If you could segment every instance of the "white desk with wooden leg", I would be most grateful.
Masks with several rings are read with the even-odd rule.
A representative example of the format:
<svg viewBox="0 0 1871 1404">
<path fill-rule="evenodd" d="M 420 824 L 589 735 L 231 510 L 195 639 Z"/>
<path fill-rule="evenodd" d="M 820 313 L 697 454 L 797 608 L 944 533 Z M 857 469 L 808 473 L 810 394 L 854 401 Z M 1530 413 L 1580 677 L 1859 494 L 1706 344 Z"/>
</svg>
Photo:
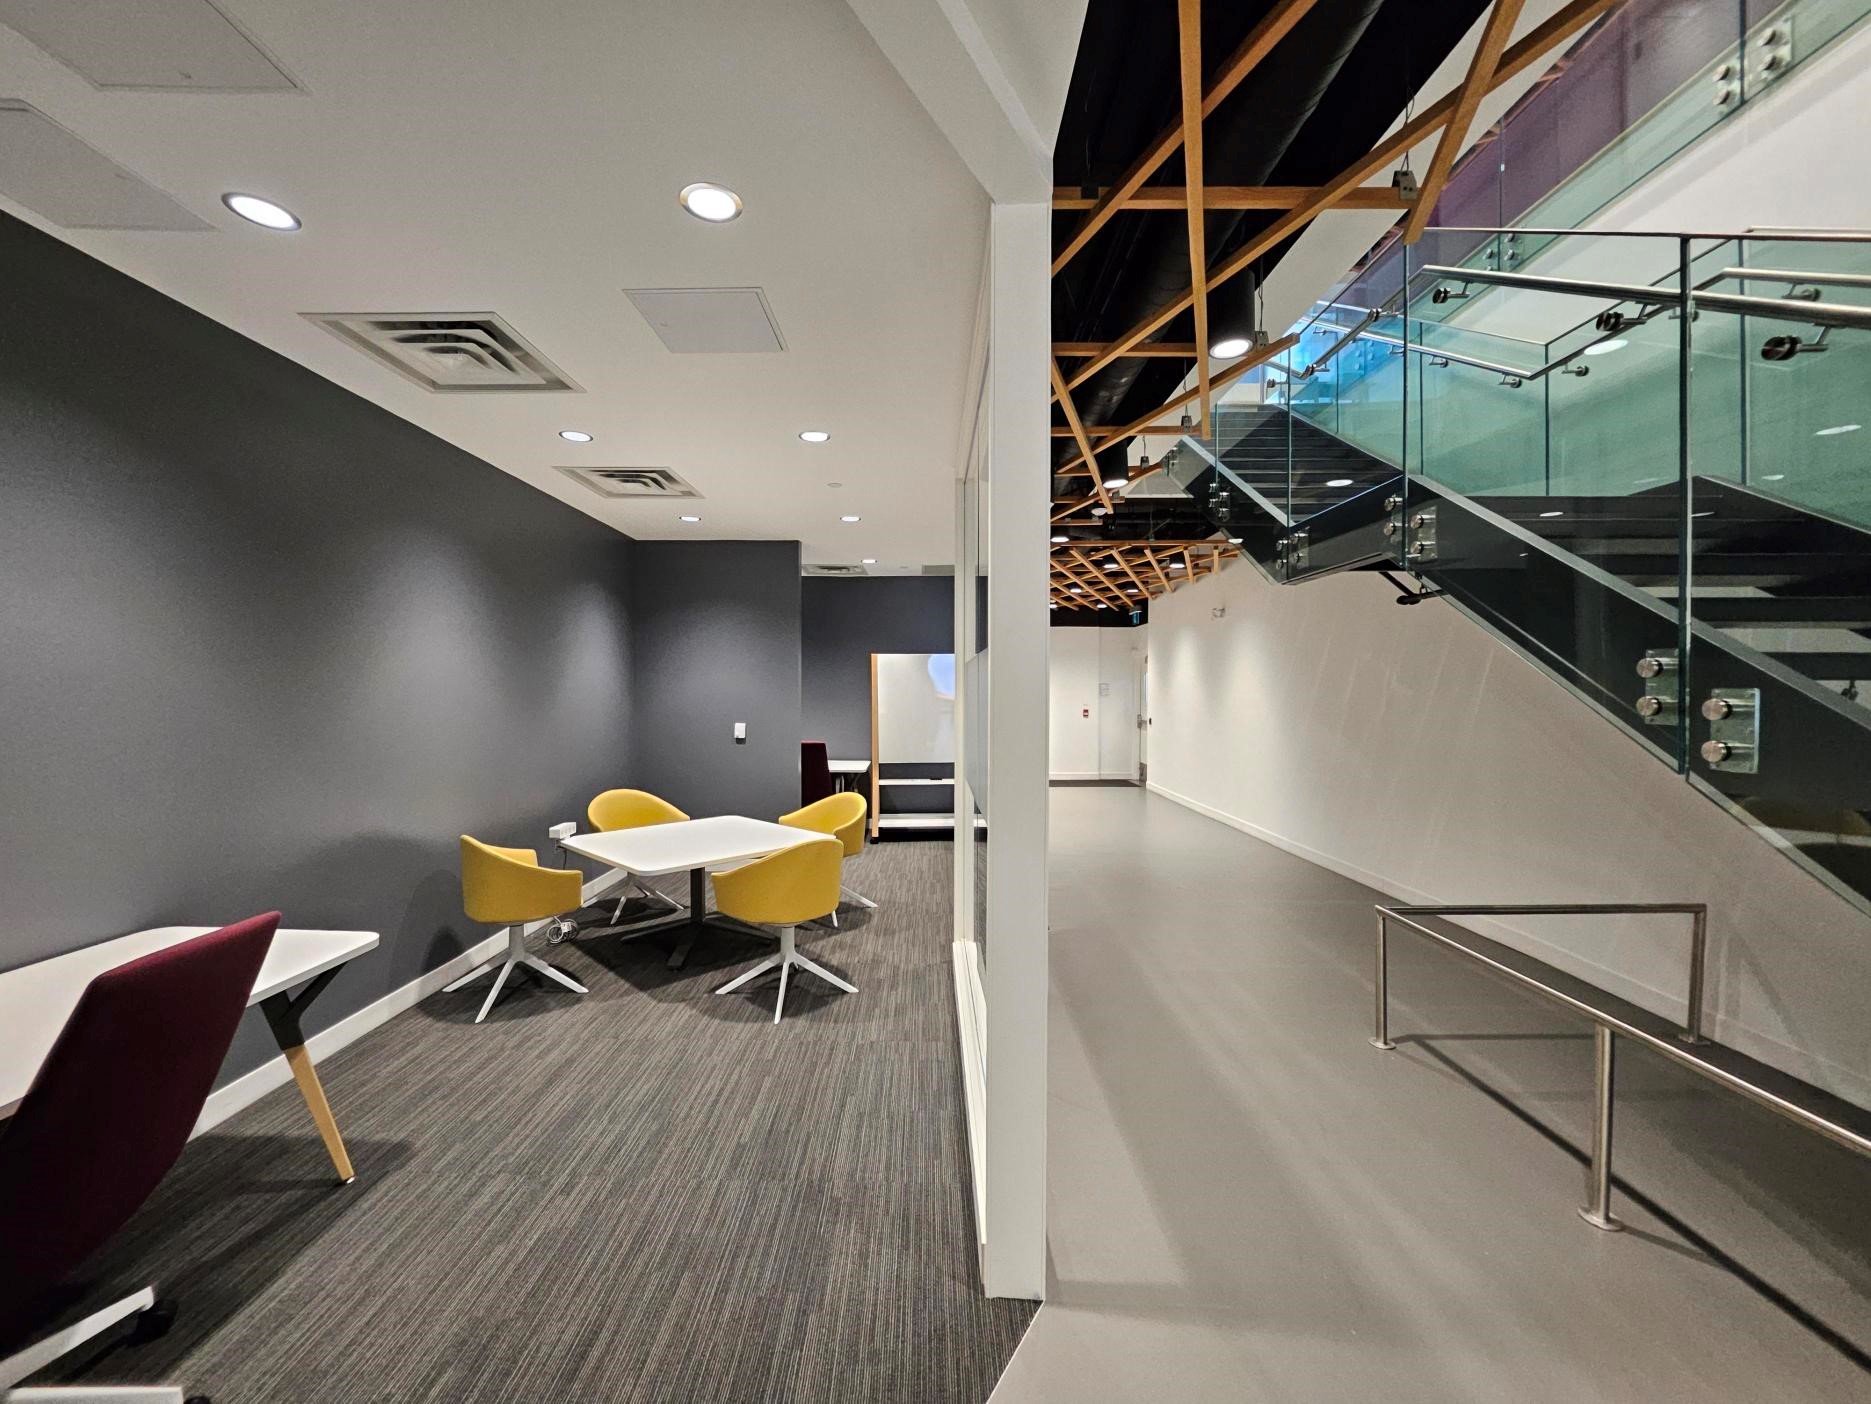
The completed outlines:
<svg viewBox="0 0 1871 1404">
<path fill-rule="evenodd" d="M 18 1107 L 91 978 L 104 971 L 217 928 L 196 926 L 157 928 L 103 942 L 0 973 L 0 1118 L 10 1117 Z M 281 929 L 276 934 L 250 994 L 249 1006 L 259 1005 L 289 1065 L 341 1182 L 351 1183 L 355 1174 L 305 1043 L 299 1021 L 306 1007 L 325 989 L 346 963 L 380 944 L 377 932 Z M 296 997 L 288 991 L 303 984 Z"/>
</svg>

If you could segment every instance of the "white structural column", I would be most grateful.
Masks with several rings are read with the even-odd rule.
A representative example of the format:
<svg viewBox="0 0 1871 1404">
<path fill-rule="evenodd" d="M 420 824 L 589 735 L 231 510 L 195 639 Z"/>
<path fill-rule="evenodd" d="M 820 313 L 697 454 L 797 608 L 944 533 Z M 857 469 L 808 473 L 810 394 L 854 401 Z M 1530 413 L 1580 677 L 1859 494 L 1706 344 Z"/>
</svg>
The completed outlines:
<svg viewBox="0 0 1871 1404">
<path fill-rule="evenodd" d="M 988 472 L 983 510 L 989 515 L 987 636 L 993 659 L 986 718 L 991 776 L 987 844 L 985 1239 L 982 1270 L 989 1295 L 1039 1299 L 1045 1288 L 1046 1097 L 1048 952 L 1046 863 L 1048 807 L 1047 669 L 1050 484 L 1050 205 L 995 204 L 990 220 Z"/>
</svg>

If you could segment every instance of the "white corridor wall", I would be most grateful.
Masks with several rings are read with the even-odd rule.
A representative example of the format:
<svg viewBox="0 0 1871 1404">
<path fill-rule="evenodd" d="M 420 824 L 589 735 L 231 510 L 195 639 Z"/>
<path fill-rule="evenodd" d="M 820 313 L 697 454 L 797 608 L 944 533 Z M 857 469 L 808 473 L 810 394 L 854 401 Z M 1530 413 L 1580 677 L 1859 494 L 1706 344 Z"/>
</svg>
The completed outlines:
<svg viewBox="0 0 1871 1404">
<path fill-rule="evenodd" d="M 1151 789 L 1399 898 L 1440 902 L 1705 901 L 1711 906 L 1709 1028 L 1715 1038 L 1864 1105 L 1871 1105 L 1871 1022 L 1863 1018 L 1864 991 L 1871 986 L 1871 920 L 1820 885 L 1531 664 L 1446 603 L 1397 607 L 1393 588 L 1369 574 L 1347 574 L 1280 588 L 1243 562 L 1154 602 L 1150 629 Z M 1682 1017 L 1686 941 L 1679 919 L 1548 918 L 1488 932 L 1659 1013 Z"/>
</svg>

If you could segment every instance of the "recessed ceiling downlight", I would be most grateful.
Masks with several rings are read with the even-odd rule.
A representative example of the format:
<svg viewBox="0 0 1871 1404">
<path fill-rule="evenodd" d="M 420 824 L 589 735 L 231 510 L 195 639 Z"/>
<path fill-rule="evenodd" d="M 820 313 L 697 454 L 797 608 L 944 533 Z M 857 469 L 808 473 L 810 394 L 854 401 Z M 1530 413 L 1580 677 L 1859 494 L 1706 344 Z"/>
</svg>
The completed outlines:
<svg viewBox="0 0 1871 1404">
<path fill-rule="evenodd" d="M 1245 355 L 1250 345 L 1248 339 L 1240 337 L 1230 337 L 1212 343 L 1209 349 L 1212 357 L 1219 359 L 1232 359 Z"/>
<path fill-rule="evenodd" d="M 573 429 L 564 429 L 557 432 L 560 438 L 569 442 L 578 443 L 589 443 L 593 441 L 593 437 L 590 433 Z"/>
<path fill-rule="evenodd" d="M 799 433 L 798 437 L 804 442 L 810 444 L 820 444 L 828 441 L 830 437 L 829 431 L 819 430 L 806 430 Z"/>
<path fill-rule="evenodd" d="M 1124 475 L 1103 478 L 1103 486 L 1108 490 L 1120 489 L 1128 485 L 1129 479 Z"/>
<path fill-rule="evenodd" d="M 1832 426 L 1815 431 L 1815 437 L 1832 437 L 1858 431 L 1864 426 L 1854 423 L 1849 423 Z"/>
<path fill-rule="evenodd" d="M 1064 544 L 1068 542 L 1069 537 L 1063 534 L 1055 534 L 1050 537 L 1051 544 Z"/>
<path fill-rule="evenodd" d="M 1587 356 L 1596 356 L 1610 353 L 1625 348 L 1629 343 L 1627 339 L 1621 338 L 1614 338 L 1598 342 L 1585 348 L 1583 354 Z"/>
<path fill-rule="evenodd" d="M 1324 485 L 1329 488 L 1341 488 L 1353 485 L 1353 480 L 1348 478 L 1339 478 L 1328 480 Z"/>
<path fill-rule="evenodd" d="M 878 563 L 876 558 L 863 558 L 860 563 L 864 565 L 874 565 Z"/>
<path fill-rule="evenodd" d="M 299 218 L 282 206 L 258 196 L 236 192 L 228 192 L 221 197 L 224 205 L 242 218 L 266 228 L 283 232 L 297 231 L 302 227 Z"/>
<path fill-rule="evenodd" d="M 684 514 L 679 516 L 679 522 L 692 524 L 701 522 L 701 518 L 697 515 Z"/>
<path fill-rule="evenodd" d="M 679 203 L 690 214 L 707 222 L 724 223 L 739 217 L 744 208 L 739 196 L 729 189 L 711 182 L 696 182 L 685 186 L 678 194 Z"/>
</svg>

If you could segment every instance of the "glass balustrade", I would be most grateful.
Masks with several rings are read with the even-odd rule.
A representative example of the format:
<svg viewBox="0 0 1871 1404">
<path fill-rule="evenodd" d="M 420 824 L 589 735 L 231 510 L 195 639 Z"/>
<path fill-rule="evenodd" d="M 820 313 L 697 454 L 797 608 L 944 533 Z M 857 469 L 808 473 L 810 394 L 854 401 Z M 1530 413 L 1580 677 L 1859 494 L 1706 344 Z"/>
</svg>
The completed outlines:
<svg viewBox="0 0 1871 1404">
<path fill-rule="evenodd" d="M 1842 236 L 1697 237 L 1543 231 L 1532 267 L 1505 267 L 1506 230 L 1434 230 L 1404 254 L 1392 291 L 1375 299 L 1367 286 L 1314 309 L 1265 372 L 1223 394 L 1212 440 L 1188 439 L 1181 481 L 1264 572 L 1286 583 L 1353 566 L 1403 567 L 1555 675 L 1609 719 L 1834 885 L 1865 902 L 1871 886 L 1871 239 Z"/>
</svg>

